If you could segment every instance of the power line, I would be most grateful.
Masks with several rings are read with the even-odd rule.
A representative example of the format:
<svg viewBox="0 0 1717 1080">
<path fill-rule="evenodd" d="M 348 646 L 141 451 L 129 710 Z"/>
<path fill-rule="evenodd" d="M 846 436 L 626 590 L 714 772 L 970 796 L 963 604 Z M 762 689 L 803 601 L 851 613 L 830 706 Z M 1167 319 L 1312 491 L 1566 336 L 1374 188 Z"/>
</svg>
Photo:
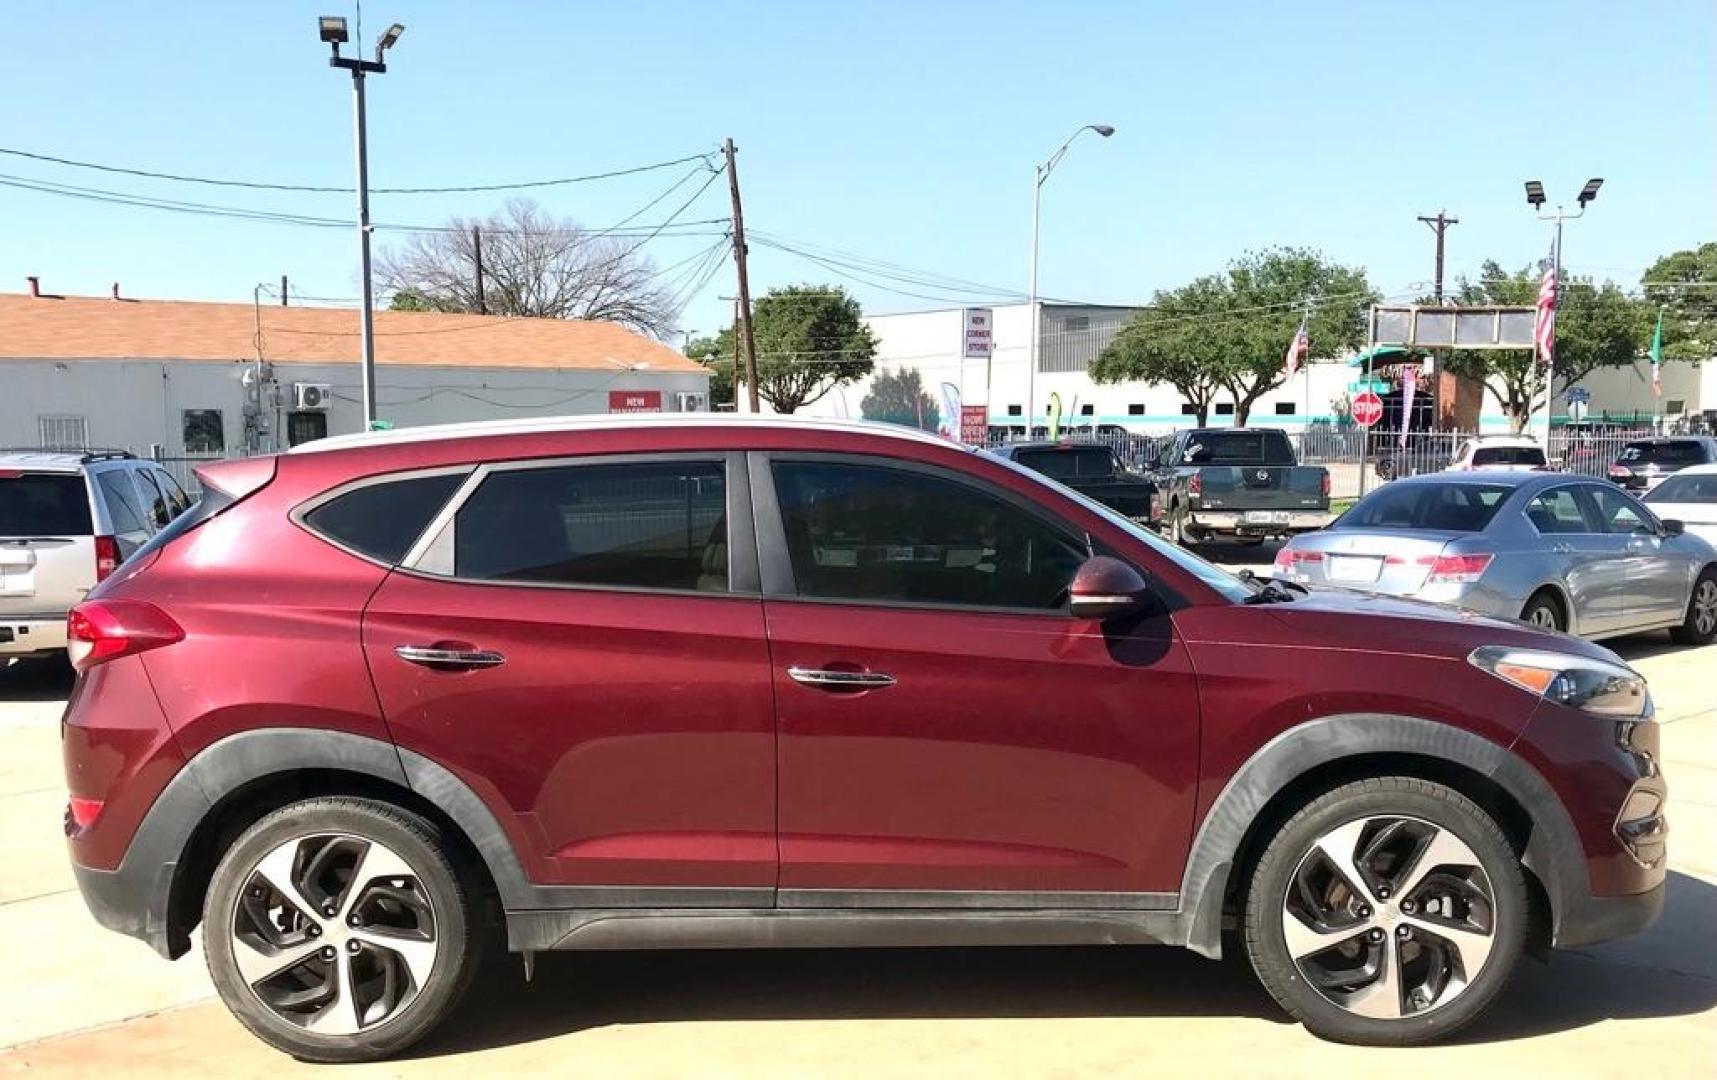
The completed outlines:
<svg viewBox="0 0 1717 1080">
<path fill-rule="evenodd" d="M 356 190 L 351 187 L 285 183 L 218 178 L 163 172 L 77 160 L 13 148 L 0 147 L 0 154 L 62 166 L 163 181 L 221 187 L 303 193 L 350 194 Z M 707 151 L 659 162 L 590 174 L 502 183 L 400 188 L 370 187 L 371 194 L 408 195 L 474 193 L 537 189 L 612 179 L 649 172 L 699 160 L 710 168 L 714 152 Z"/>
</svg>

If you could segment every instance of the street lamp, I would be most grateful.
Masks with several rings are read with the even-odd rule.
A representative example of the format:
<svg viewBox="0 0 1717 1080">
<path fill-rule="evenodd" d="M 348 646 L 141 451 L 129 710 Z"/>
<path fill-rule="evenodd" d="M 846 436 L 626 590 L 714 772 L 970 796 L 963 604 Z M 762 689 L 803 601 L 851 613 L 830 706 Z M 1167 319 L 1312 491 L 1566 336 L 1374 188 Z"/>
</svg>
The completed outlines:
<svg viewBox="0 0 1717 1080">
<path fill-rule="evenodd" d="M 1116 128 L 1106 124 L 1089 124 L 1076 129 L 1044 163 L 1035 166 L 1030 281 L 1030 340 L 1028 348 L 1028 388 L 1025 412 L 1026 439 L 1032 436 L 1035 404 L 1035 377 L 1038 361 L 1040 330 L 1040 317 L 1038 293 L 1039 235 L 1041 192 L 1043 185 L 1055 167 L 1065 155 L 1073 142 L 1085 131 L 1091 131 L 1104 138 L 1112 137 Z"/>
<path fill-rule="evenodd" d="M 369 205 L 365 92 L 365 75 L 385 73 L 384 55 L 405 31 L 401 23 L 393 23 L 377 38 L 373 60 L 341 56 L 340 46 L 349 41 L 346 19 L 324 16 L 318 19 L 319 39 L 331 46 L 330 66 L 349 70 L 353 79 L 355 127 L 359 245 L 362 301 L 360 312 L 362 395 L 365 430 L 371 430 L 376 424 L 376 399 Z"/>
<path fill-rule="evenodd" d="M 1569 214 L 1559 202 L 1552 213 L 1541 210 L 1547 200 L 1543 184 L 1536 180 L 1525 181 L 1526 201 L 1540 220 L 1554 221 L 1556 228 L 1551 255 L 1556 285 L 1553 312 L 1559 311 L 1564 284 L 1562 274 L 1562 241 L 1564 221 L 1583 217 L 1589 203 L 1594 201 L 1604 181 L 1600 178 L 1590 178 L 1577 195 L 1578 210 Z M 1547 456 L 1550 451 L 1551 425 L 1554 397 L 1554 348 L 1546 362 L 1546 376 L 1543 447 Z"/>
</svg>

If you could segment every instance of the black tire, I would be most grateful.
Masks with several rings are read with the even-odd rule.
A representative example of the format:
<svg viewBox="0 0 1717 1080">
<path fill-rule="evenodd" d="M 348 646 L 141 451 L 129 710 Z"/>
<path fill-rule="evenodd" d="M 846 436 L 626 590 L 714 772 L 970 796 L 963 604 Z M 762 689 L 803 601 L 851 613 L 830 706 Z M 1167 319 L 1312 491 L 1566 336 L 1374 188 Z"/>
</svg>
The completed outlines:
<svg viewBox="0 0 1717 1080">
<path fill-rule="evenodd" d="M 1184 510 L 1178 509 L 1171 512 L 1168 527 L 1168 538 L 1170 542 L 1178 546 L 1189 549 L 1197 542 L 1189 533 L 1185 523 L 1186 514 Z"/>
<path fill-rule="evenodd" d="M 438 827 L 422 817 L 385 802 L 355 797 L 322 797 L 291 804 L 264 817 L 242 833 L 220 860 L 206 895 L 203 920 L 205 956 L 217 993 L 234 1016 L 258 1038 L 301 1060 L 328 1063 L 371 1061 L 397 1054 L 428 1034 L 458 1003 L 474 975 L 481 952 L 477 900 L 479 891 L 450 860 Z M 351 1034 L 320 1034 L 288 1019 L 265 1002 L 240 973 L 235 953 L 247 946 L 234 943 L 241 899 L 257 896 L 257 866 L 266 856 L 300 840 L 312 843 L 327 833 L 355 839 L 403 859 L 432 909 L 435 950 L 428 976 L 392 1014 Z M 356 971 L 359 960 L 350 960 L 348 970 Z"/>
<path fill-rule="evenodd" d="M 1671 630 L 1671 637 L 1678 644 L 1697 646 L 1710 644 L 1717 636 L 1717 567 L 1707 567 L 1699 576 L 1691 591 L 1685 619 L 1682 625 Z"/>
<path fill-rule="evenodd" d="M 1521 621 L 1542 629 L 1566 632 L 1568 628 L 1568 617 L 1559 597 L 1549 589 L 1542 589 L 1529 599 L 1520 616 Z"/>
<path fill-rule="evenodd" d="M 1360 1045 L 1411 1045 L 1443 1038 L 1477 1017 L 1505 986 L 1523 949 L 1529 915 L 1528 894 L 1518 859 L 1500 828 L 1483 810 L 1452 788 L 1417 778 L 1390 776 L 1352 782 L 1318 797 L 1294 814 L 1270 841 L 1251 874 L 1245 912 L 1245 944 L 1255 972 L 1272 997 L 1311 1032 L 1329 1040 Z M 1394 969 L 1404 977 L 1396 989 L 1396 1012 L 1421 1009 L 1395 1018 L 1378 1019 L 1349 1010 L 1312 984 L 1291 954 L 1286 939 L 1287 908 L 1304 893 L 1288 894 L 1303 866 L 1314 865 L 1313 847 L 1339 830 L 1376 817 L 1432 826 L 1432 836 L 1445 832 L 1466 846 L 1490 889 L 1489 926 L 1483 938 L 1488 952 L 1479 962 L 1477 975 L 1443 1002 L 1422 1007 L 1406 989 L 1408 966 Z M 1380 898 L 1364 897 L 1378 906 L 1378 920 L 1396 926 L 1395 934 L 1415 934 L 1402 912 L 1413 909 L 1404 895 L 1387 904 Z M 1407 949 L 1425 950 L 1424 937 L 1400 944 L 1384 930 L 1383 957 L 1402 957 L 1405 966 L 1419 961 L 1405 959 Z M 1422 898 L 1431 884 L 1447 876 L 1427 873 L 1410 895 Z M 1435 965 L 1435 953 L 1415 952 L 1429 966 Z M 1429 919 L 1429 908 L 1419 914 L 1421 932 Z M 1332 954 L 1324 953 L 1301 953 L 1305 960 Z"/>
</svg>

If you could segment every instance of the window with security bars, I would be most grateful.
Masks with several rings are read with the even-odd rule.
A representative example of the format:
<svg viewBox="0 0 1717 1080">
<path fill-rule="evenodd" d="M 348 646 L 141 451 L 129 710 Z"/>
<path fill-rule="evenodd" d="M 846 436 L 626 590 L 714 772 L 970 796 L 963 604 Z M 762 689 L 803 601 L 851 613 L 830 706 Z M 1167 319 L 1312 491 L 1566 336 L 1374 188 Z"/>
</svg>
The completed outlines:
<svg viewBox="0 0 1717 1080">
<path fill-rule="evenodd" d="M 78 415 L 45 415 L 39 417 L 39 441 L 44 449 L 86 449 L 89 444 L 86 418 Z"/>
</svg>

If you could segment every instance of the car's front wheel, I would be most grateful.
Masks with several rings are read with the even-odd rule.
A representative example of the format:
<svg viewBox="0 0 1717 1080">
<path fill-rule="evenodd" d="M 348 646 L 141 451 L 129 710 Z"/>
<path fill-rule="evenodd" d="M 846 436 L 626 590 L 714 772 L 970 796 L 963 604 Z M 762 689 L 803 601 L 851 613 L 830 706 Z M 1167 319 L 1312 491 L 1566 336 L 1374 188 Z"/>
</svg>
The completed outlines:
<svg viewBox="0 0 1717 1080">
<path fill-rule="evenodd" d="M 1246 941 L 1253 968 L 1276 1001 L 1315 1034 L 1336 1041 L 1368 1045 L 1405 1045 L 1439 1039 L 1474 1019 L 1505 985 L 1522 951 L 1529 908 L 1520 864 L 1497 824 L 1475 804 L 1449 787 L 1411 777 L 1381 777 L 1350 783 L 1313 800 L 1280 828 L 1255 866 L 1246 907 Z"/>
<path fill-rule="evenodd" d="M 472 893 L 446 854 L 437 828 L 424 818 L 383 802 L 356 798 L 319 798 L 289 805 L 257 821 L 234 842 L 216 868 L 204 904 L 205 955 L 217 992 L 233 1014 L 258 1037 L 297 1058 L 320 1062 L 369 1061 L 397 1053 L 424 1036 L 454 1006 L 473 974 L 478 951 Z"/>
</svg>

